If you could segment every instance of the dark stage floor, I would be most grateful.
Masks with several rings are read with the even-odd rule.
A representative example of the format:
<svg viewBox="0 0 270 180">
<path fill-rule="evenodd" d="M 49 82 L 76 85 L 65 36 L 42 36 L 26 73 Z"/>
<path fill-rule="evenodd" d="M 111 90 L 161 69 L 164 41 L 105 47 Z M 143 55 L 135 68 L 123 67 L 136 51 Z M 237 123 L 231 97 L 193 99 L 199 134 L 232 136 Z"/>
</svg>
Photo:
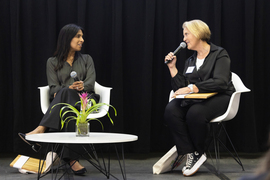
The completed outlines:
<svg viewBox="0 0 270 180">
<path fill-rule="evenodd" d="M 243 176 L 251 175 L 253 171 L 257 166 L 261 156 L 261 154 L 240 154 L 240 157 L 246 171 L 242 171 L 241 167 L 227 154 L 222 154 L 220 162 L 220 173 L 219 175 L 215 172 L 212 160 L 208 157 L 206 162 L 199 170 L 196 174 L 190 177 L 184 177 L 181 172 L 182 165 L 173 171 L 164 174 L 156 175 L 152 175 L 152 167 L 155 162 L 164 154 L 158 153 L 153 153 L 149 154 L 125 154 L 125 163 L 127 179 L 130 180 L 177 180 L 181 179 L 196 180 L 210 180 L 227 179 L 236 180 Z M 0 161 L 0 180 L 32 180 L 37 179 L 37 174 L 22 174 L 16 169 L 9 166 L 9 165 L 17 155 L 13 153 L 2 153 Z M 84 176 L 80 176 L 66 175 L 61 179 L 88 180 L 98 180 L 107 179 L 105 175 L 102 174 L 90 164 L 84 160 L 80 160 L 81 164 L 87 168 L 88 172 Z M 111 173 L 120 179 L 123 179 L 120 171 L 118 162 L 116 158 L 112 158 L 111 163 Z M 43 180 L 51 179 L 50 173 L 48 175 L 42 178 Z M 110 177 L 111 180 L 116 178 Z"/>
</svg>

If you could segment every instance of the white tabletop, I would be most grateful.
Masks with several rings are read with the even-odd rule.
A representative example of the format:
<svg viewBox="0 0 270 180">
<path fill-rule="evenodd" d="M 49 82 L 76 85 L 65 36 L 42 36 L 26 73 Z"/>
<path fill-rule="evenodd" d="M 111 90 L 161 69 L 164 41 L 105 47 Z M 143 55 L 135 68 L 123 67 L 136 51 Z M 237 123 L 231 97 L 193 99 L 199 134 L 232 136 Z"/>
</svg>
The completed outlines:
<svg viewBox="0 0 270 180">
<path fill-rule="evenodd" d="M 37 142 L 54 143 L 58 143 L 79 144 L 96 144 L 115 143 L 119 143 L 135 141 L 138 139 L 138 136 L 134 135 L 117 133 L 91 132 L 89 137 L 76 137 L 76 136 L 75 132 L 58 132 L 54 133 L 44 133 L 28 135 L 26 137 L 27 140 Z"/>
</svg>

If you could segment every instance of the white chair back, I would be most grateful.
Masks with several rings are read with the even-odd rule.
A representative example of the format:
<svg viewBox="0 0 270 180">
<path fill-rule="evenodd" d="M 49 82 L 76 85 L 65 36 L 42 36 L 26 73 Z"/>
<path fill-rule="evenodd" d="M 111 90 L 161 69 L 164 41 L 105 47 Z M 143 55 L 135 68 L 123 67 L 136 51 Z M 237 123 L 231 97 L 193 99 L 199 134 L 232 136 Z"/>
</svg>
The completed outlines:
<svg viewBox="0 0 270 180">
<path fill-rule="evenodd" d="M 249 89 L 244 85 L 242 81 L 238 75 L 232 72 L 232 81 L 234 86 L 236 90 L 236 92 L 248 92 L 251 90 Z"/>
<path fill-rule="evenodd" d="M 234 86 L 236 91 L 232 94 L 227 110 L 224 114 L 218 117 L 217 117 L 210 121 L 212 123 L 216 122 L 227 121 L 233 119 L 236 115 L 238 111 L 240 102 L 240 99 L 241 93 L 245 92 L 249 92 L 251 90 L 244 85 L 242 81 L 238 75 L 232 72 L 232 82 Z"/>
</svg>

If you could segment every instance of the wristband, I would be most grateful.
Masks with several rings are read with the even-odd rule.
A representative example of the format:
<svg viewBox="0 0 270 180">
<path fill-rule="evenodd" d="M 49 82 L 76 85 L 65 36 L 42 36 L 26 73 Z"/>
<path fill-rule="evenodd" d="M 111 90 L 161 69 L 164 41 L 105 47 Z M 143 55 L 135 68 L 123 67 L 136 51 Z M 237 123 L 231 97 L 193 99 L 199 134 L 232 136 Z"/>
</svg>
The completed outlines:
<svg viewBox="0 0 270 180">
<path fill-rule="evenodd" d="M 189 84 L 188 87 L 189 89 L 190 87 L 191 93 L 195 92 L 193 90 L 193 84 Z"/>
</svg>

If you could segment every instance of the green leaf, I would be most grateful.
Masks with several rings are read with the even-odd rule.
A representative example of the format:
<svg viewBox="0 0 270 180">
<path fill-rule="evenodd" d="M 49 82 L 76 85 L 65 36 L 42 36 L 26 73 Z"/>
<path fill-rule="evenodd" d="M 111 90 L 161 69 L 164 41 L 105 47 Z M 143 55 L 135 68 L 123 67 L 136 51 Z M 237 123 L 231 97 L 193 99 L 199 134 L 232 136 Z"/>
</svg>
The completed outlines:
<svg viewBox="0 0 270 180">
<path fill-rule="evenodd" d="M 68 125 L 68 123 L 72 120 L 76 120 L 76 124 L 81 123 L 90 122 L 88 121 L 94 120 L 98 121 L 101 125 L 103 130 L 104 130 L 104 127 L 101 121 L 95 118 L 93 118 L 87 119 L 88 115 L 99 109 L 100 107 L 105 105 L 110 107 L 113 108 L 114 112 L 115 112 L 115 116 L 117 116 L 117 112 L 115 108 L 111 105 L 104 103 L 95 103 L 97 102 L 93 99 L 90 99 L 89 103 L 92 102 L 92 106 L 88 108 L 85 112 L 79 111 L 73 106 L 67 103 L 59 103 L 54 105 L 51 109 L 50 113 L 55 106 L 59 105 L 63 105 L 63 106 L 60 110 L 59 114 L 61 121 L 61 130 L 64 126 L 64 124 Z M 114 123 L 108 111 L 107 110 L 107 115 L 111 123 L 114 125 Z M 76 102 L 75 105 L 76 105 L 79 103 L 83 104 L 83 101 L 80 97 L 80 101 Z M 64 117 L 69 114 L 67 113 L 72 113 L 75 115 L 71 115 L 67 117 Z"/>
</svg>

